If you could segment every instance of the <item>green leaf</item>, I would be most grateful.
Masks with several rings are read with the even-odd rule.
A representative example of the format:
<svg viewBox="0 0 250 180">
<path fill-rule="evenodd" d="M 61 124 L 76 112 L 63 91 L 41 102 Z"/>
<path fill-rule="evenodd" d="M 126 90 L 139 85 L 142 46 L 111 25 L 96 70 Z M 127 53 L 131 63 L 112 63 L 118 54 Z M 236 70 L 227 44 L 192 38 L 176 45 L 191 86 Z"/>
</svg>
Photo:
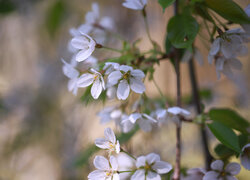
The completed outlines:
<svg viewBox="0 0 250 180">
<path fill-rule="evenodd" d="M 214 149 L 215 153 L 219 156 L 220 159 L 226 160 L 232 156 L 235 155 L 235 152 L 226 146 L 222 144 L 218 144 Z"/>
<path fill-rule="evenodd" d="M 210 123 L 212 124 L 207 124 L 207 125 L 216 138 L 223 144 L 229 148 L 233 150 L 238 153 L 242 152 L 239 146 L 239 142 L 238 138 L 232 129 L 229 128 L 220 123 L 215 121 L 216 122 Z"/>
<path fill-rule="evenodd" d="M 173 46 L 177 48 L 192 48 L 192 44 L 199 30 L 199 26 L 196 20 L 191 16 L 186 14 L 181 14 L 183 15 L 178 15 L 171 18 L 168 24 L 167 30 L 168 34 L 168 37 Z"/>
<path fill-rule="evenodd" d="M 205 0 L 207 6 L 214 11 L 224 18 L 235 23 L 242 24 L 248 24 L 250 23 L 250 19 L 241 7 L 233 1 L 231 0 Z"/>
<path fill-rule="evenodd" d="M 80 167 L 88 164 L 88 161 L 91 156 L 95 153 L 101 149 L 97 147 L 93 144 L 91 145 L 83 152 L 82 152 L 74 163 L 74 164 L 76 167 Z M 133 136 L 139 129 L 138 125 L 137 127 L 133 129 L 133 130 L 128 133 L 122 133 L 117 135 L 117 139 L 118 139 L 120 144 L 123 144 L 129 141 Z"/>
<path fill-rule="evenodd" d="M 65 5 L 64 1 L 60 0 L 56 0 L 49 9 L 48 12 L 46 20 L 46 26 L 50 35 L 54 36 L 56 32 L 60 26 L 62 22 L 65 12 Z"/>
<path fill-rule="evenodd" d="M 176 0 L 158 0 L 159 4 L 162 6 L 163 10 L 164 12 L 166 8 L 174 3 Z"/>
<path fill-rule="evenodd" d="M 250 126 L 249 122 L 242 117 L 236 112 L 230 109 L 225 109 L 222 108 L 218 109 L 212 109 L 209 111 L 209 115 L 211 119 L 217 122 L 219 122 L 231 128 L 239 131 L 245 134 L 248 134 L 247 130 Z"/>
</svg>

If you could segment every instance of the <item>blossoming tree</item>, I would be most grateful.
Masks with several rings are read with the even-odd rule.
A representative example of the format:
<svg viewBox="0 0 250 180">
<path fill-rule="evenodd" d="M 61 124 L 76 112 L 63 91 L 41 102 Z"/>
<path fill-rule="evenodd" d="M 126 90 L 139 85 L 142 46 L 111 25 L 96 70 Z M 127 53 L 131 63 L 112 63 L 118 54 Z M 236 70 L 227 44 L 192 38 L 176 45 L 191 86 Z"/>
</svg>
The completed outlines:
<svg viewBox="0 0 250 180">
<path fill-rule="evenodd" d="M 71 39 L 68 46 L 69 51 L 73 53 L 71 62 L 63 61 L 63 73 L 69 78 L 68 89 L 76 96 L 79 88 L 86 88 L 82 99 L 88 101 L 91 97 L 93 101 L 100 100 L 105 101 L 116 100 L 117 105 L 104 108 L 99 114 L 102 124 L 113 121 L 119 130 L 117 138 L 111 127 L 104 130 L 105 138 L 96 138 L 95 145 L 99 148 L 107 151 L 107 158 L 103 156 L 95 156 L 94 161 L 95 170 L 88 175 L 89 180 L 117 180 L 121 179 L 144 180 L 160 180 L 162 174 L 167 174 L 169 179 L 178 180 L 182 179 L 203 180 L 218 180 L 222 179 L 233 180 L 242 168 L 238 163 L 230 162 L 230 157 L 234 156 L 240 159 L 242 165 L 245 169 L 250 170 L 250 159 L 249 155 L 250 149 L 250 127 L 249 122 L 234 111 L 226 108 L 215 108 L 205 111 L 199 96 L 199 91 L 194 68 L 193 59 L 196 59 L 199 64 L 203 64 L 202 55 L 194 43 L 200 29 L 204 28 L 209 36 L 207 43 L 212 43 L 207 59 L 210 64 L 214 64 L 218 80 L 223 73 L 228 79 L 234 79 L 234 70 L 241 70 L 242 65 L 238 57 L 247 55 L 247 44 L 250 39 L 250 5 L 244 10 L 232 0 L 157 0 L 164 10 L 171 5 L 175 8 L 174 14 L 168 22 L 165 41 L 165 51 L 161 50 L 156 42 L 152 39 L 147 18 L 148 0 L 126 0 L 122 3 L 123 7 L 141 13 L 144 19 L 147 35 L 153 47 L 147 51 L 143 52 L 138 48 L 137 42 L 131 43 L 116 35 L 122 42 L 124 48 L 120 49 L 106 46 L 106 35 L 113 32 L 114 23 L 111 17 L 100 17 L 98 3 L 92 3 L 92 10 L 86 14 L 86 22 L 78 27 L 70 29 Z M 128 152 L 122 145 L 138 131 L 150 132 L 154 128 L 159 128 L 169 120 L 176 125 L 176 142 L 175 165 L 161 160 L 158 154 L 152 153 L 136 157 Z M 154 66 L 163 60 L 171 60 L 176 76 L 176 104 L 168 107 L 166 99 L 157 85 L 159 92 L 163 98 L 164 103 L 160 103 L 146 95 L 147 89 L 144 84 L 145 79 L 153 80 Z M 182 123 L 194 123 L 200 125 L 205 161 L 204 167 L 189 169 L 186 176 L 181 173 L 181 139 Z M 195 105 L 196 114 L 192 114 L 187 110 L 182 108 L 180 63 L 188 61 Z M 104 60 L 97 60 L 92 54 L 100 49 L 117 52 L 120 56 Z M 212 157 L 207 137 L 206 126 L 220 142 L 214 150 L 218 157 Z M 132 98 L 131 94 L 138 94 L 137 98 Z M 218 15 L 225 19 L 222 23 Z M 239 26 L 232 29 L 232 25 Z"/>
</svg>

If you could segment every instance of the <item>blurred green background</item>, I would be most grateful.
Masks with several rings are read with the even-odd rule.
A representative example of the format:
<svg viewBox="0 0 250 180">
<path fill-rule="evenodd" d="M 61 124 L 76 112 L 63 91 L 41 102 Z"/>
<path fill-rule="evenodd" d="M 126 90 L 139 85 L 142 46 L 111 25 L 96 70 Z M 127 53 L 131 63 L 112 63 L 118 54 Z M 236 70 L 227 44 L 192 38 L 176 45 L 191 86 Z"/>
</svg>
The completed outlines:
<svg viewBox="0 0 250 180">
<path fill-rule="evenodd" d="M 72 27 L 76 27 L 85 22 L 85 13 L 91 10 L 91 2 L 99 2 L 101 15 L 113 17 L 116 27 L 115 31 L 119 33 L 131 42 L 139 38 L 143 38 L 140 47 L 144 50 L 150 48 L 150 44 L 147 40 L 142 18 L 138 12 L 126 9 L 121 6 L 122 0 L 91 1 L 87 0 L 0 0 L 0 111 L 0 180 L 75 180 L 86 179 L 87 175 L 92 169 L 93 154 L 85 163 L 86 148 L 88 151 L 95 138 L 103 136 L 104 126 L 100 125 L 96 113 L 104 107 L 102 103 L 91 104 L 87 106 L 81 102 L 80 98 L 84 91 L 79 92 L 77 98 L 67 91 L 67 79 L 63 74 L 61 69 L 62 65 L 60 58 L 70 60 L 71 54 L 67 52 L 67 44 L 70 37 L 68 30 Z M 208 48 L 202 44 L 202 37 L 195 42 L 203 54 L 205 64 L 201 67 L 197 65 L 198 80 L 203 91 L 203 101 L 207 109 L 213 106 L 220 107 L 230 107 L 237 110 L 245 118 L 250 119 L 250 65 L 249 56 L 242 59 L 244 66 L 243 71 L 237 74 L 236 82 L 231 82 L 224 77 L 217 82 L 214 67 L 205 62 Z M 133 138 L 124 146 L 135 155 L 146 154 L 153 151 L 160 154 L 164 160 L 174 163 L 175 141 L 174 125 L 170 124 L 154 130 L 152 133 L 137 132 Z M 189 168 L 203 166 L 202 152 L 199 143 L 200 139 L 197 125 L 183 124 L 183 167 Z M 149 0 L 148 11 L 150 30 L 154 39 L 162 46 L 165 34 L 167 21 L 172 15 L 173 11 L 172 7 L 168 8 L 164 14 L 156 0 Z M 165 61 L 156 67 L 155 78 L 165 95 L 173 99 L 175 98 L 175 76 L 174 71 L 170 63 Z M 182 89 L 186 102 L 189 102 L 191 91 L 187 64 L 182 64 Z M 160 97 L 152 82 L 147 82 L 147 93 L 153 98 Z M 239 176 L 239 180 L 246 180 L 250 178 L 249 172 L 243 169 Z M 99 59 L 115 55 L 108 53 L 99 53 L 95 55 Z M 210 133 L 211 143 L 211 150 L 218 143 Z M 238 3 L 244 8 L 250 1 L 246 0 L 239 0 Z M 119 41 L 110 45 L 119 46 Z M 115 127 L 111 123 L 104 127 Z M 194 111 L 192 106 L 189 111 Z M 201 37 L 205 35 L 201 32 Z"/>
</svg>

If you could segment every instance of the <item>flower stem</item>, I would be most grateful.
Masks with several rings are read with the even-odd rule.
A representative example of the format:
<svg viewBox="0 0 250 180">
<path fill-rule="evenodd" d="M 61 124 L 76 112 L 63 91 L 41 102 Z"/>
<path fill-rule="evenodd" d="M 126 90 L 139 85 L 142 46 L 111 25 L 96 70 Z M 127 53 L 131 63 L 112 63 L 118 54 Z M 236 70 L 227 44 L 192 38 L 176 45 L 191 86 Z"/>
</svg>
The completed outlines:
<svg viewBox="0 0 250 180">
<path fill-rule="evenodd" d="M 132 158 L 132 159 L 136 160 L 136 158 L 132 155 L 123 149 L 121 147 L 120 151 L 123 152 Z"/>
<path fill-rule="evenodd" d="M 122 53 L 122 50 L 117 49 L 104 46 L 101 47 L 101 48 L 112 51 L 120 53 Z"/>
<path fill-rule="evenodd" d="M 193 99 L 196 107 L 196 110 L 197 114 L 201 114 L 202 112 L 200 100 L 198 84 L 197 83 L 195 72 L 195 67 L 193 61 L 193 59 L 192 58 L 189 62 L 189 69 L 190 77 L 192 88 Z M 208 171 L 210 169 L 210 165 L 213 159 L 209 151 L 209 144 L 208 140 L 207 133 L 203 126 L 201 126 L 200 129 L 201 139 L 203 148 L 203 152 L 205 159 L 205 166 Z"/>
<path fill-rule="evenodd" d="M 154 48 L 155 46 L 155 44 L 153 40 L 152 39 L 152 38 L 150 34 L 148 20 L 147 21 L 147 16 L 145 8 L 142 10 L 142 12 L 144 21 L 147 35 L 149 39 L 153 46 Z"/>
</svg>

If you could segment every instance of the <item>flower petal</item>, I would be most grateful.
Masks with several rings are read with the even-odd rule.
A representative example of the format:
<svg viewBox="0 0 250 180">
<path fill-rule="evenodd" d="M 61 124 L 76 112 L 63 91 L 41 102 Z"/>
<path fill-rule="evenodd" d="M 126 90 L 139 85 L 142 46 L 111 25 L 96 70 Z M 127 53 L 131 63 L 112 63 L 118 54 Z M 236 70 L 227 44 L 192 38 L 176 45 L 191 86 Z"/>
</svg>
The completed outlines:
<svg viewBox="0 0 250 180">
<path fill-rule="evenodd" d="M 129 120 L 134 124 L 140 117 L 141 119 L 141 114 L 139 113 L 132 113 L 129 117 Z"/>
<path fill-rule="evenodd" d="M 149 170 L 146 178 L 146 180 L 161 180 L 161 179 L 160 175 L 154 172 L 150 171 Z"/>
<path fill-rule="evenodd" d="M 150 164 L 154 163 L 158 161 L 160 161 L 160 156 L 159 155 L 154 153 L 151 153 L 146 156 L 146 161 Z"/>
<path fill-rule="evenodd" d="M 157 173 L 162 174 L 168 173 L 168 172 L 172 170 L 172 165 L 166 162 L 161 161 L 157 161 L 152 167 L 153 169 L 157 171 Z"/>
<path fill-rule="evenodd" d="M 224 164 L 222 160 L 217 160 L 213 162 L 212 161 L 211 168 L 211 169 L 216 170 L 221 172 L 223 169 Z"/>
<path fill-rule="evenodd" d="M 145 180 L 145 170 L 138 170 L 131 176 L 131 180 Z"/>
<path fill-rule="evenodd" d="M 204 176 L 202 180 L 217 180 L 219 175 L 219 173 L 214 171 L 211 171 L 207 172 Z"/>
<path fill-rule="evenodd" d="M 105 138 L 114 144 L 116 143 L 116 137 L 112 129 L 110 128 L 106 128 L 104 131 Z"/>
<path fill-rule="evenodd" d="M 102 91 L 103 87 L 102 83 L 99 78 L 95 80 L 91 88 L 91 94 L 94 99 L 98 99 L 98 98 L 100 95 Z"/>
<path fill-rule="evenodd" d="M 132 70 L 131 73 L 132 76 L 138 79 L 141 79 L 145 77 L 145 76 L 144 72 L 138 69 L 134 70 Z"/>
<path fill-rule="evenodd" d="M 212 44 L 209 54 L 213 56 L 217 54 L 219 52 L 220 48 L 220 46 L 221 38 L 216 38 Z"/>
<path fill-rule="evenodd" d="M 235 175 L 239 174 L 239 173 L 241 169 L 240 165 L 237 163 L 233 163 L 235 162 L 231 163 L 230 163 L 226 166 L 225 171 L 231 174 L 231 175 Z"/>
<path fill-rule="evenodd" d="M 146 90 L 145 87 L 145 86 L 141 80 L 134 78 L 130 78 L 130 86 L 133 91 L 137 93 L 141 94 Z"/>
<path fill-rule="evenodd" d="M 127 99 L 128 96 L 130 91 L 130 88 L 128 84 L 127 80 L 121 80 L 118 86 L 117 91 L 117 97 L 119 100 L 123 100 Z"/>
<path fill-rule="evenodd" d="M 100 179 L 105 180 L 106 174 L 104 171 L 100 170 L 96 170 L 92 172 L 88 175 L 88 179 L 91 180 L 102 180 Z"/>
<path fill-rule="evenodd" d="M 141 156 L 137 158 L 136 161 L 136 166 L 137 168 L 144 167 L 146 164 L 146 157 L 145 156 Z"/>
<path fill-rule="evenodd" d="M 110 162 L 112 169 L 112 170 L 117 171 L 118 169 L 118 164 L 117 160 L 114 156 L 110 156 Z"/>
<path fill-rule="evenodd" d="M 105 139 L 101 138 L 97 138 L 95 141 L 95 145 L 100 148 L 103 149 L 108 149 L 109 147 L 109 141 L 108 141 Z"/>
<path fill-rule="evenodd" d="M 110 73 L 108 77 L 108 84 L 112 86 L 118 83 L 118 80 L 120 80 L 122 76 L 122 73 L 119 71 L 114 71 Z"/>
<path fill-rule="evenodd" d="M 110 170 L 109 162 L 105 157 L 101 156 L 96 156 L 94 160 L 94 165 L 97 169 L 102 170 Z"/>
</svg>

